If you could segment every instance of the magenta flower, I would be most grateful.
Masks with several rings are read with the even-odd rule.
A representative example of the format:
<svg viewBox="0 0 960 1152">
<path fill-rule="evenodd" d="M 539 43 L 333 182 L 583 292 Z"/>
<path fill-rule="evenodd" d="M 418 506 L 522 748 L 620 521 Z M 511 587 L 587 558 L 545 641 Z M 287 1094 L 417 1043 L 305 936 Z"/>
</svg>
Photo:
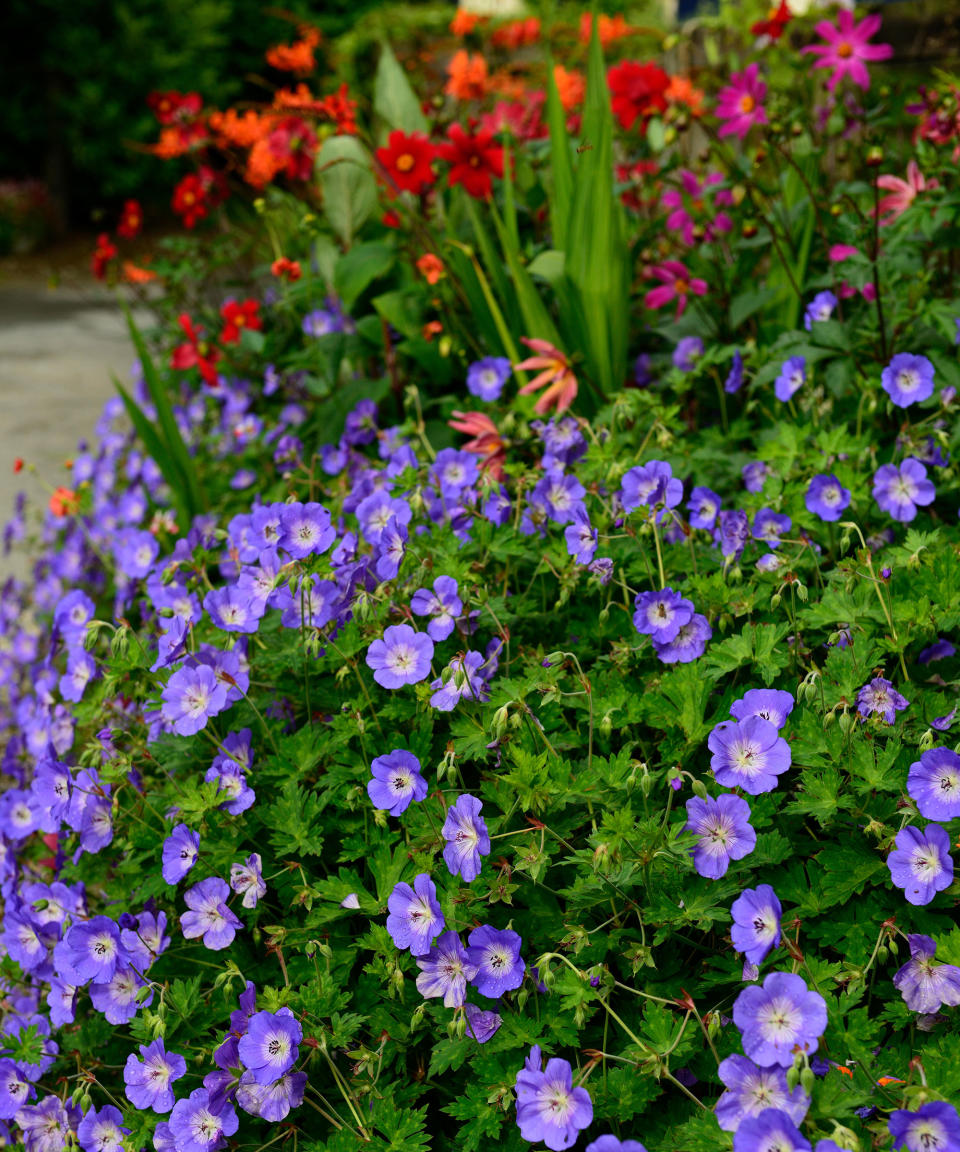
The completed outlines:
<svg viewBox="0 0 960 1152">
<path fill-rule="evenodd" d="M 657 309 L 676 299 L 677 303 L 676 317 L 678 318 L 684 313 L 690 293 L 701 296 L 707 293 L 707 285 L 705 281 L 692 277 L 685 265 L 677 261 L 669 260 L 648 269 L 646 275 L 661 281 L 660 285 L 650 290 L 643 299 L 646 308 Z"/>
<path fill-rule="evenodd" d="M 814 67 L 834 69 L 826 85 L 833 90 L 844 76 L 849 76 L 852 82 L 865 90 L 869 89 L 870 79 L 864 61 L 878 61 L 889 59 L 893 54 L 893 47 L 887 44 L 872 45 L 867 42 L 880 29 L 881 19 L 879 15 L 868 15 L 857 25 L 851 12 L 847 10 L 840 10 L 836 27 L 828 21 L 822 21 L 815 26 L 815 31 L 827 44 L 803 47 L 802 53 L 816 55 L 818 59 Z"/>
<path fill-rule="evenodd" d="M 759 77 L 759 65 L 752 62 L 743 72 L 731 74 L 731 83 L 719 93 L 716 111 L 717 117 L 723 122 L 718 132 L 718 136 L 736 135 L 742 141 L 754 125 L 767 123 L 767 115 L 762 103 L 766 94 L 766 85 Z"/>
<path fill-rule="evenodd" d="M 714 187 L 723 183 L 723 176 L 717 172 L 708 173 L 702 180 L 689 170 L 683 168 L 679 174 L 681 187 L 668 189 L 661 198 L 662 207 L 669 210 L 667 228 L 680 232 L 684 245 L 693 246 L 699 238 L 708 243 L 715 238 L 716 234 L 730 232 L 734 226 L 730 216 L 722 210 L 711 216 L 706 202 L 712 199 L 712 207 L 720 209 L 733 205 L 733 198 L 729 189 Z"/>
</svg>

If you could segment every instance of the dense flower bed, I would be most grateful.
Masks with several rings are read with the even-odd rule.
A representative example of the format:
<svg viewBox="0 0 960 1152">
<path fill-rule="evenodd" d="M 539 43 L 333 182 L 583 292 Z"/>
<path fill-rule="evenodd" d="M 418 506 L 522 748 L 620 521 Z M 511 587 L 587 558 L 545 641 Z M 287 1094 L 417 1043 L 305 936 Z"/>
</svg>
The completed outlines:
<svg viewBox="0 0 960 1152">
<path fill-rule="evenodd" d="M 49 501 L 31 581 L 2 591 L 4 983 L 0 1119 L 29 1152 L 153 1147 L 184 1152 L 275 1142 L 318 1150 L 585 1146 L 589 1152 L 960 1150 L 960 936 L 953 854 L 960 823 L 957 711 L 957 304 L 950 239 L 956 232 L 957 91 L 878 92 L 867 68 L 892 56 L 876 18 L 839 11 L 801 25 L 785 4 L 754 26 L 730 74 L 671 75 L 650 57 L 650 35 L 618 17 L 549 32 L 561 64 L 535 50 L 548 36 L 534 20 L 490 28 L 457 17 L 444 80 L 425 72 L 423 106 L 391 52 L 383 51 L 369 119 L 346 92 L 316 100 L 304 84 L 266 109 L 204 113 L 199 97 L 156 94 L 165 150 L 196 158 L 174 195 L 188 226 L 227 210 L 235 222 L 198 264 L 181 242 L 155 262 L 158 319 L 133 373 Z M 254 243 L 255 277 L 215 303 L 196 280 L 233 257 L 243 228 Z M 308 29 L 270 60 L 305 76 L 317 41 Z M 6 538 L 30 535 L 21 507 Z M 243 183 L 259 197 L 244 218 Z"/>
</svg>

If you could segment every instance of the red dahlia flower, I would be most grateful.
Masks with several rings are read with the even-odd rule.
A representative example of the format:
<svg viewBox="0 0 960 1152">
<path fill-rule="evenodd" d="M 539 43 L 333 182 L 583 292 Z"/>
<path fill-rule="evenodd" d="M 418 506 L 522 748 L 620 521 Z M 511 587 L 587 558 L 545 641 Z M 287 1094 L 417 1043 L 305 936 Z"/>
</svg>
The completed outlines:
<svg viewBox="0 0 960 1152">
<path fill-rule="evenodd" d="M 118 235 L 127 239 L 131 239 L 138 235 L 142 227 L 143 221 L 143 211 L 138 201 L 132 199 L 125 201 L 117 229 Z"/>
<path fill-rule="evenodd" d="M 634 61 L 624 61 L 608 70 L 608 82 L 612 95 L 612 110 L 623 128 L 628 131 L 638 119 L 645 120 L 667 108 L 666 94 L 670 81 L 668 75 L 654 63 L 641 63 Z"/>
<path fill-rule="evenodd" d="M 221 342 L 225 344 L 238 343 L 242 329 L 258 330 L 262 328 L 262 321 L 259 315 L 259 302 L 253 298 L 240 302 L 229 300 L 221 307 L 221 316 L 224 321 L 224 326 L 221 336 Z"/>
<path fill-rule="evenodd" d="M 200 340 L 202 329 L 195 327 L 188 314 L 182 314 L 177 320 L 187 338 L 186 342 L 179 345 L 172 351 L 170 364 L 171 368 L 178 370 L 187 370 L 194 367 L 198 368 L 204 381 L 212 388 L 218 388 L 217 373 L 215 365 L 221 354 L 219 350 Z"/>
<path fill-rule="evenodd" d="M 92 275 L 99 280 L 105 279 L 108 266 L 118 256 L 118 250 L 107 233 L 98 235 L 97 244 L 92 259 Z"/>
<path fill-rule="evenodd" d="M 437 155 L 452 165 L 448 177 L 450 185 L 461 184 L 469 195 L 475 198 L 488 198 L 492 193 L 492 177 L 503 178 L 503 149 L 493 144 L 493 134 L 482 130 L 469 136 L 458 123 L 453 123 L 448 130 L 449 143 L 441 144 L 437 150 Z"/>
<path fill-rule="evenodd" d="M 756 36 L 766 36 L 775 41 L 779 39 L 792 16 L 787 0 L 781 0 L 779 7 L 770 9 L 767 19 L 756 22 L 751 26 L 750 32 Z"/>
<path fill-rule="evenodd" d="M 398 129 L 390 133 L 387 146 L 377 149 L 376 158 L 395 191 L 409 191 L 417 195 L 429 188 L 437 178 L 431 166 L 437 151 L 424 133 L 416 132 L 409 135 Z"/>
</svg>

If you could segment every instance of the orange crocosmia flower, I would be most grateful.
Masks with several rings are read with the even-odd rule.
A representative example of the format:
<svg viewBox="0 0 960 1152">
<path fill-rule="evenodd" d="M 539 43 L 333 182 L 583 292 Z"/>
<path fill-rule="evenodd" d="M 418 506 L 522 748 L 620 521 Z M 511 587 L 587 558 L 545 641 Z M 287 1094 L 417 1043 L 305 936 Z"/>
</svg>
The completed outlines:
<svg viewBox="0 0 960 1152">
<path fill-rule="evenodd" d="M 527 94 L 527 87 L 523 79 L 505 70 L 499 70 L 490 76 L 488 84 L 488 90 L 499 94 L 509 101 L 521 101 L 525 99 Z"/>
<path fill-rule="evenodd" d="M 315 69 L 314 50 L 321 40 L 319 31 L 313 28 L 304 27 L 300 30 L 301 38 L 290 45 L 277 45 L 267 50 L 266 57 L 267 63 L 275 69 L 300 74 L 307 74 Z"/>
<path fill-rule="evenodd" d="M 837 1071 L 847 1076 L 852 1079 L 854 1075 L 852 1069 L 849 1068 L 843 1065 L 836 1065 Z"/>
<path fill-rule="evenodd" d="M 190 147 L 189 142 L 184 139 L 183 135 L 177 127 L 165 127 L 161 130 L 160 137 L 157 143 L 150 147 L 150 151 L 162 159 L 170 159 L 175 158 L 188 152 Z"/>
<path fill-rule="evenodd" d="M 343 82 L 337 92 L 326 97 L 320 101 L 318 110 L 336 124 L 337 134 L 357 135 L 356 113 L 357 109 L 357 102 L 348 96 L 348 85 Z"/>
<path fill-rule="evenodd" d="M 553 74 L 562 106 L 565 111 L 569 112 L 582 103 L 585 97 L 586 86 L 584 76 L 576 70 L 568 70 L 559 64 L 554 66 Z"/>
<path fill-rule="evenodd" d="M 569 362 L 564 353 L 545 340 L 522 337 L 522 342 L 536 354 L 513 366 L 515 371 L 540 369 L 539 374 L 519 390 L 519 394 L 524 395 L 537 391 L 546 385 L 546 391 L 538 398 L 534 410 L 539 415 L 544 415 L 551 407 L 556 406 L 556 413 L 560 415 L 570 407 L 577 394 L 578 384 Z"/>
<path fill-rule="evenodd" d="M 438 282 L 445 272 L 443 263 L 439 257 L 432 253 L 426 253 L 417 260 L 416 266 L 426 280 L 428 284 L 432 286 Z"/>
<path fill-rule="evenodd" d="M 271 273 L 275 278 L 289 280 L 287 281 L 294 282 L 300 279 L 302 272 L 299 262 L 285 257 L 280 257 L 271 264 Z"/>
<path fill-rule="evenodd" d="M 687 107 L 693 116 L 701 116 L 704 97 L 703 91 L 695 87 L 689 77 L 677 75 L 671 76 L 664 95 L 668 103 L 672 105 L 683 105 Z"/>
<path fill-rule="evenodd" d="M 284 169 L 286 161 L 272 146 L 269 137 L 264 137 L 256 142 L 248 155 L 244 178 L 251 186 L 258 189 L 263 188 L 268 184 Z"/>
<path fill-rule="evenodd" d="M 231 145 L 242 148 L 250 148 L 269 131 L 271 123 L 269 118 L 261 116 L 253 109 L 241 113 L 229 108 L 226 112 L 213 112 L 209 118 L 209 124 L 218 137 L 217 142 L 220 146 Z"/>
<path fill-rule="evenodd" d="M 71 515 L 77 511 L 79 504 L 79 500 L 75 492 L 71 489 L 62 486 L 56 488 L 49 498 L 49 509 L 54 516 L 61 517 Z"/>
<path fill-rule="evenodd" d="M 449 25 L 449 30 L 453 36 L 465 36 L 470 34 L 474 29 L 478 23 L 480 18 L 478 14 L 459 9 Z"/>
<path fill-rule="evenodd" d="M 503 465 L 505 458 L 505 444 L 492 420 L 485 413 L 454 411 L 448 425 L 456 430 L 474 437 L 463 445 L 463 450 L 482 456 L 481 469 L 489 472 L 493 478 L 499 481 L 503 476 Z"/>
<path fill-rule="evenodd" d="M 443 326 L 441 322 L 434 320 L 425 324 L 422 329 L 422 335 L 425 341 L 431 342 L 435 336 L 443 332 Z"/>
<path fill-rule="evenodd" d="M 488 67 L 485 58 L 479 53 L 471 55 L 465 50 L 461 49 L 454 54 L 447 67 L 447 71 L 450 78 L 445 88 L 445 93 L 462 101 L 480 99 L 486 94 L 488 86 Z"/>
<path fill-rule="evenodd" d="M 618 40 L 629 36 L 635 33 L 633 27 L 627 24 L 622 14 L 617 14 L 613 18 L 601 13 L 598 17 L 598 35 L 602 46 L 606 47 Z M 592 31 L 592 14 L 585 13 L 581 16 L 580 31 L 580 40 L 584 43 L 590 43 Z"/>
<path fill-rule="evenodd" d="M 274 109 L 288 110 L 290 109 L 320 113 L 324 108 L 324 102 L 313 95 L 307 85 L 301 81 L 294 89 L 281 88 L 274 95 L 273 105 Z"/>
<path fill-rule="evenodd" d="M 128 283 L 145 283 L 153 281 L 157 279 L 157 273 L 147 268 L 139 266 L 129 261 L 124 261 L 121 267 L 121 271 L 123 280 Z"/>
<path fill-rule="evenodd" d="M 878 1086 L 885 1087 L 892 1083 L 905 1083 L 902 1079 L 890 1076 L 883 1076 L 877 1080 Z"/>
</svg>

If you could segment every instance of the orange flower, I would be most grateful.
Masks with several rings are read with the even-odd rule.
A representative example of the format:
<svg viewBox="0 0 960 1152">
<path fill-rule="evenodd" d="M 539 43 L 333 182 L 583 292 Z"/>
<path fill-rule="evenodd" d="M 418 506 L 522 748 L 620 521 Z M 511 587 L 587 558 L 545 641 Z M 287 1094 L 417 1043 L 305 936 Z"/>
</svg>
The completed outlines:
<svg viewBox="0 0 960 1152">
<path fill-rule="evenodd" d="M 163 159 L 171 159 L 187 153 L 190 149 L 190 143 L 177 127 L 164 127 L 161 131 L 159 141 L 149 148 L 154 154 Z"/>
<path fill-rule="evenodd" d="M 555 404 L 557 415 L 561 414 L 570 407 L 577 394 L 578 384 L 569 362 L 563 352 L 545 340 L 539 339 L 530 339 L 523 337 L 522 342 L 537 354 L 513 366 L 515 370 L 542 369 L 536 377 L 518 391 L 522 395 L 529 394 L 548 384 L 547 389 L 535 404 L 535 412 L 542 416 Z"/>
<path fill-rule="evenodd" d="M 338 134 L 356 135 L 357 131 L 356 114 L 357 102 L 348 96 L 348 85 L 343 82 L 337 92 L 326 97 L 319 103 L 318 111 L 325 115 L 336 124 Z"/>
<path fill-rule="evenodd" d="M 877 1084 L 882 1087 L 885 1087 L 892 1083 L 905 1083 L 902 1079 L 890 1076 L 883 1076 L 878 1079 Z"/>
<path fill-rule="evenodd" d="M 274 261 L 271 266 L 271 272 L 274 277 L 280 279 L 282 278 L 292 282 L 299 280 L 302 274 L 301 266 L 298 261 L 292 260 L 286 257 L 281 257 Z"/>
<path fill-rule="evenodd" d="M 491 39 L 495 46 L 515 51 L 527 44 L 533 44 L 539 39 L 541 26 L 540 20 L 535 17 L 531 17 L 526 19 L 513 21 L 508 24 L 497 29 L 493 33 Z"/>
<path fill-rule="evenodd" d="M 269 136 L 257 141 L 249 153 L 244 178 L 253 188 L 263 188 L 273 180 L 284 168 L 286 162 L 284 156 L 274 149 Z"/>
<path fill-rule="evenodd" d="M 471 55 L 462 49 L 454 54 L 447 67 L 447 71 L 450 78 L 445 88 L 446 94 L 462 100 L 482 99 L 487 90 L 488 67 L 485 58 L 479 53 Z"/>
<path fill-rule="evenodd" d="M 305 83 L 301 82 L 293 89 L 280 89 L 274 94 L 273 107 L 277 109 L 295 109 L 314 112 L 322 112 L 324 108 L 324 102 L 316 98 Z"/>
<path fill-rule="evenodd" d="M 73 490 L 62 486 L 56 488 L 49 499 L 49 509 L 54 516 L 61 517 L 74 514 L 77 510 L 79 505 L 79 499 Z"/>
<path fill-rule="evenodd" d="M 565 111 L 569 112 L 582 103 L 585 97 L 586 86 L 584 76 L 576 70 L 568 70 L 559 64 L 554 66 L 553 74 L 558 90 L 560 101 Z"/>
<path fill-rule="evenodd" d="M 305 27 L 300 29 L 301 39 L 288 46 L 280 45 L 268 49 L 266 56 L 267 63 L 277 70 L 293 72 L 299 74 L 307 74 L 315 69 L 314 48 L 319 44 L 321 37 L 319 31 L 313 28 Z"/>
<path fill-rule="evenodd" d="M 704 96 L 703 91 L 695 87 L 689 77 L 677 75 L 671 77 L 664 95 L 670 105 L 685 105 L 695 117 L 701 115 Z"/>
<path fill-rule="evenodd" d="M 425 341 L 432 342 L 434 336 L 439 335 L 443 330 L 443 326 L 440 321 L 434 320 L 425 324 L 422 329 L 422 336 Z"/>
<path fill-rule="evenodd" d="M 473 31 L 480 19 L 478 14 L 459 9 L 449 25 L 449 31 L 455 36 L 464 36 L 468 35 Z"/>
<path fill-rule="evenodd" d="M 853 1079 L 853 1071 L 849 1068 L 843 1065 L 836 1065 L 837 1071 L 844 1075 L 848 1076 L 849 1078 Z"/>
<path fill-rule="evenodd" d="M 474 438 L 463 445 L 463 450 L 482 456 L 481 469 L 490 473 L 493 478 L 499 481 L 503 476 L 503 464 L 505 460 L 505 444 L 492 420 L 485 413 L 454 411 L 447 425 Z"/>
<path fill-rule="evenodd" d="M 427 282 L 431 286 L 437 283 L 445 273 L 443 262 L 434 253 L 426 253 L 417 260 L 416 266 Z"/>
<path fill-rule="evenodd" d="M 502 95 L 506 100 L 519 101 L 526 99 L 527 87 L 523 79 L 505 70 L 499 70 L 489 77 L 488 90 Z"/>
<path fill-rule="evenodd" d="M 129 261 L 124 261 L 121 267 L 123 281 L 130 283 L 146 283 L 157 279 L 157 274 L 148 268 L 140 267 Z"/>
<path fill-rule="evenodd" d="M 598 17 L 598 35 L 602 46 L 606 47 L 618 40 L 628 37 L 634 33 L 633 27 L 627 24 L 622 14 L 618 14 L 612 18 L 601 13 Z M 583 43 L 590 43 L 592 28 L 592 14 L 585 13 L 581 16 L 580 31 L 580 38 Z"/>
<path fill-rule="evenodd" d="M 267 117 L 262 117 L 252 109 L 241 114 L 232 108 L 224 112 L 214 112 L 210 114 L 209 124 L 218 137 L 217 143 L 222 147 L 232 145 L 243 148 L 250 148 L 270 130 L 271 120 Z"/>
</svg>

